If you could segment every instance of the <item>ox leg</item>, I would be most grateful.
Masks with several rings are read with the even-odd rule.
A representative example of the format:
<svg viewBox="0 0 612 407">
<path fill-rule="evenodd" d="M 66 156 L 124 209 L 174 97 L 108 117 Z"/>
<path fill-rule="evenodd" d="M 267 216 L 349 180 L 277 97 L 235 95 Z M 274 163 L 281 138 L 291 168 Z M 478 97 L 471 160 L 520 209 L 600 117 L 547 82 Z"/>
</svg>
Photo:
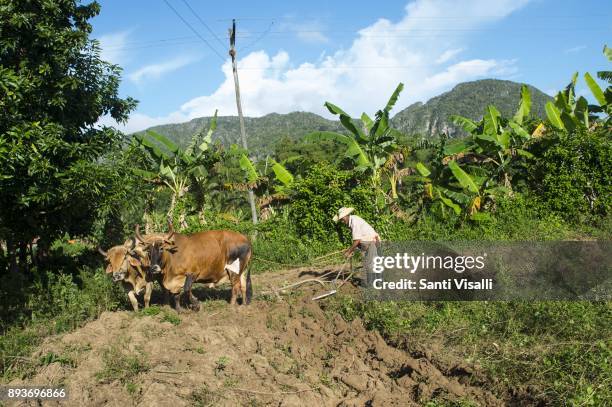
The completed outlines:
<svg viewBox="0 0 612 407">
<path fill-rule="evenodd" d="M 136 298 L 135 294 L 133 290 L 131 290 L 128 292 L 128 296 L 132 305 L 134 311 L 138 311 L 138 302 Z"/>
<path fill-rule="evenodd" d="M 236 305 L 237 303 L 237 299 L 238 295 L 241 291 L 241 284 L 240 277 L 232 273 L 231 274 L 230 280 L 231 282 L 231 295 L 230 304 L 232 305 Z"/>
<path fill-rule="evenodd" d="M 184 294 L 189 302 L 189 307 L 195 311 L 199 311 L 200 307 L 199 300 L 192 294 L 191 290 L 194 278 L 192 274 L 187 274 L 183 288 Z"/>
<path fill-rule="evenodd" d="M 177 313 L 181 312 L 182 308 L 181 307 L 180 301 L 182 296 L 182 293 L 178 292 L 180 293 L 174 294 L 173 295 L 174 303 L 174 307 Z"/>
<path fill-rule="evenodd" d="M 240 276 L 240 287 L 241 291 L 242 305 L 247 305 L 247 285 L 246 272 L 242 272 Z"/>
<path fill-rule="evenodd" d="M 150 304 L 150 300 L 152 292 L 153 286 L 154 285 L 150 282 L 148 282 L 145 287 L 144 302 L 144 303 L 145 308 L 148 308 Z"/>
<path fill-rule="evenodd" d="M 162 304 L 165 305 L 169 305 L 170 303 L 170 291 L 168 290 L 162 285 L 161 290 L 162 288 Z"/>
</svg>

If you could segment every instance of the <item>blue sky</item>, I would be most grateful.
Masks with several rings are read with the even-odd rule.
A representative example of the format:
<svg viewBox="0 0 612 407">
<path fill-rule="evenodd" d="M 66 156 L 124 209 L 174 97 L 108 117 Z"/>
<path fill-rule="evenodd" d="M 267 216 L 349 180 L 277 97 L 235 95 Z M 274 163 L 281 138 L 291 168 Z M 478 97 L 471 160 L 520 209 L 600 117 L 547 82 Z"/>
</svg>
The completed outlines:
<svg viewBox="0 0 612 407">
<path fill-rule="evenodd" d="M 272 112 L 311 111 L 329 117 L 322 104 L 328 99 L 354 115 L 366 111 L 372 113 L 382 105 L 400 80 L 406 86 L 395 111 L 417 101 L 425 101 L 465 81 L 487 78 L 507 79 L 531 84 L 550 94 L 566 85 L 573 73 L 610 69 L 602 53 L 603 43 L 612 44 L 612 1 L 497 0 L 335 1 L 242 1 L 208 2 L 197 0 L 166 0 L 203 39 L 199 38 L 163 0 L 100 0 L 102 11 L 93 21 L 94 37 L 101 41 L 103 58 L 124 67 L 121 96 L 132 96 L 141 102 L 123 129 L 130 132 L 158 124 L 184 121 L 211 114 L 218 108 L 220 115 L 236 115 L 233 82 L 227 49 L 227 31 L 233 17 L 237 19 L 237 43 L 240 81 L 245 116 L 261 116 Z M 577 92 L 589 96 L 586 86 L 581 80 Z M 109 118 L 102 123 L 116 125 Z"/>
</svg>

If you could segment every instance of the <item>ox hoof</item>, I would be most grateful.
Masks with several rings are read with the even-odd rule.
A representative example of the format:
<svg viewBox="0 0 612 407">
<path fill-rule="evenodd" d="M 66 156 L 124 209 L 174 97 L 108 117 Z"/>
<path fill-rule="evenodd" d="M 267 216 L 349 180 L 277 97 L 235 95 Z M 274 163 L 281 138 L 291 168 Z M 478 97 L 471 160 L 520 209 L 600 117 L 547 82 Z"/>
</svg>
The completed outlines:
<svg viewBox="0 0 612 407">
<path fill-rule="evenodd" d="M 199 301 L 190 304 L 189 307 L 191 310 L 196 312 L 200 311 L 201 306 L 200 305 Z"/>
</svg>

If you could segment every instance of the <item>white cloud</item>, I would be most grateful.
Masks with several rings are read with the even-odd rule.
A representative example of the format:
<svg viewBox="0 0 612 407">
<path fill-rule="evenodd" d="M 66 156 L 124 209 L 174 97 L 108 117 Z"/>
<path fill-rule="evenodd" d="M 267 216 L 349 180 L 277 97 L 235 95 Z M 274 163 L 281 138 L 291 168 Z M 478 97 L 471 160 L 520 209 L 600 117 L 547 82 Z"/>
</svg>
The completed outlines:
<svg viewBox="0 0 612 407">
<path fill-rule="evenodd" d="M 120 65 L 126 62 L 128 58 L 128 54 L 125 49 L 126 43 L 130 34 L 130 30 L 102 35 L 98 39 L 100 43 L 101 51 L 101 59 L 105 61 Z"/>
<path fill-rule="evenodd" d="M 455 49 L 450 49 L 443 52 L 435 61 L 436 64 L 442 64 L 446 62 L 447 62 L 460 53 L 465 49 L 461 48 L 457 48 Z"/>
<path fill-rule="evenodd" d="M 185 56 L 180 56 L 165 62 L 147 65 L 142 67 L 127 76 L 128 78 L 135 83 L 141 83 L 144 81 L 152 79 L 158 79 L 163 75 L 181 68 L 197 60 L 197 58 Z"/>
<path fill-rule="evenodd" d="M 252 52 L 238 61 L 243 109 L 246 116 L 259 116 L 273 112 L 310 111 L 330 117 L 323 104 L 326 100 L 336 103 L 352 115 L 357 116 L 363 111 L 371 113 L 382 106 L 400 81 L 407 85 L 396 107 L 396 112 L 416 101 L 424 101 L 464 81 L 493 76 L 508 76 L 516 73 L 515 61 L 483 58 L 459 61 L 448 66 L 441 66 L 440 61 L 447 62 L 467 46 L 467 40 L 461 32 L 452 38 L 434 35 L 430 30 L 454 28 L 465 29 L 482 28 L 506 16 L 525 5 L 530 0 L 502 0 L 494 2 L 487 0 L 417 0 L 406 5 L 404 16 L 396 23 L 383 18 L 358 32 L 350 47 L 322 57 L 312 62 L 295 65 L 286 51 L 279 51 L 273 56 L 263 51 Z M 231 65 L 227 60 L 221 68 L 226 78 L 213 93 L 188 100 L 177 110 L 166 117 L 152 117 L 134 113 L 128 127 L 133 130 L 146 127 L 152 123 L 163 123 L 188 120 L 197 117 L 211 115 L 218 107 L 220 115 L 236 115 L 236 109 Z"/>
<path fill-rule="evenodd" d="M 586 46 L 584 45 L 580 45 L 578 46 L 572 47 L 564 50 L 564 53 L 568 54 L 571 53 L 575 53 L 580 51 L 586 49 Z"/>
<path fill-rule="evenodd" d="M 293 15 L 285 17 L 285 21 L 280 24 L 278 28 L 281 32 L 287 31 L 289 32 L 293 32 L 298 39 L 305 43 L 312 44 L 320 44 L 329 42 L 329 38 L 324 33 L 324 26 L 320 21 L 314 20 L 307 21 L 299 20 Z"/>
</svg>

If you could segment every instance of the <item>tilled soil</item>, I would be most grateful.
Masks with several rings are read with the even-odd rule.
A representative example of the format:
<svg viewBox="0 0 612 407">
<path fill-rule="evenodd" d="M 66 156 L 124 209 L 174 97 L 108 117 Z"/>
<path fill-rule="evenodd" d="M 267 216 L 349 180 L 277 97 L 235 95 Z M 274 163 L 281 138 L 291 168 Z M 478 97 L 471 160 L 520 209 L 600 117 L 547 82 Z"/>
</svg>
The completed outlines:
<svg viewBox="0 0 612 407">
<path fill-rule="evenodd" d="M 11 384 L 61 385 L 68 389 L 68 401 L 43 403 L 50 405 L 75 406 L 237 406 L 241 405 L 314 406 L 401 406 L 422 405 L 432 399 L 461 400 L 486 407 L 505 404 L 477 383 L 481 381 L 470 367 L 459 364 L 439 365 L 427 356 L 417 357 L 387 344 L 377 332 L 367 331 L 359 319 L 348 323 L 336 314 L 323 310 L 319 303 L 311 300 L 312 295 L 325 290 L 314 291 L 310 289 L 280 297 L 258 298 L 248 307 L 231 306 L 223 299 L 205 301 L 200 312 L 187 311 L 177 316 L 174 311 L 165 306 L 159 315 L 147 316 L 128 311 L 106 312 L 98 319 L 73 332 L 47 339 L 32 358 L 40 358 L 48 354 L 58 355 L 28 378 Z M 254 276 L 255 287 L 264 290 L 269 286 L 279 286 L 285 281 L 297 281 L 299 273 L 288 271 Z M 223 298 L 228 289 L 199 290 Z M 24 402 L 23 405 L 40 405 L 35 402 Z M 348 284 L 343 290 L 354 291 Z"/>
</svg>

